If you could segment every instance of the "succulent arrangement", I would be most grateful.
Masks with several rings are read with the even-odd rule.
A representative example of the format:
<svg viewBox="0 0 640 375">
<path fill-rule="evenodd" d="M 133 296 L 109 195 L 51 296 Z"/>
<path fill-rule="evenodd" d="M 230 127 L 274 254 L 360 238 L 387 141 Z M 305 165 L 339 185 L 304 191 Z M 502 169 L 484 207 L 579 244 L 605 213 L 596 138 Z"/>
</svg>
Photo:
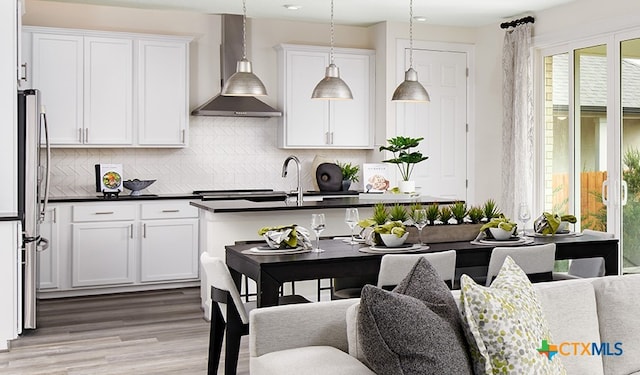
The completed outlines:
<svg viewBox="0 0 640 375">
<path fill-rule="evenodd" d="M 468 212 L 467 205 L 463 202 L 458 201 L 453 204 L 450 209 L 451 209 L 452 215 L 458 224 L 460 224 L 464 223 L 464 219 L 468 214 Z"/>
<path fill-rule="evenodd" d="M 469 209 L 468 214 L 469 219 L 472 223 L 476 224 L 481 222 L 481 220 L 485 217 L 484 215 L 484 211 L 481 207 L 477 206 L 474 206 Z"/>
<path fill-rule="evenodd" d="M 373 208 L 373 217 L 358 221 L 358 225 L 366 230 L 370 228 L 368 237 L 371 236 L 370 241 L 378 245 L 383 243 L 379 235 L 382 234 L 393 234 L 401 238 L 406 232 L 406 227 L 404 223 L 408 217 L 408 214 L 404 206 L 397 204 L 393 206 L 389 209 L 384 203 L 376 203 Z M 403 219 L 396 219 L 398 218 L 405 218 Z"/>
</svg>

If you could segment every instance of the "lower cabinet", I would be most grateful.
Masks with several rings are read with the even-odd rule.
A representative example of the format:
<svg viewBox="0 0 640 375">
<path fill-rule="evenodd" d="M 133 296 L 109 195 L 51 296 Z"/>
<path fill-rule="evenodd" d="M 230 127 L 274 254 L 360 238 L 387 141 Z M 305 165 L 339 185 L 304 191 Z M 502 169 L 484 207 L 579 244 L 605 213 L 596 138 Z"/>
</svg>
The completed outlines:
<svg viewBox="0 0 640 375">
<path fill-rule="evenodd" d="M 198 210 L 189 204 L 189 200 L 159 200 L 151 202 L 123 202 L 52 203 L 41 229 L 43 236 L 50 240 L 50 248 L 38 254 L 39 290 L 41 297 L 48 293 L 52 296 L 78 295 L 162 288 L 197 282 L 199 278 Z"/>
<path fill-rule="evenodd" d="M 72 287 L 122 284 L 135 282 L 135 262 L 134 225 L 133 221 L 123 221 L 121 222 L 109 222 L 72 224 Z"/>
<path fill-rule="evenodd" d="M 198 219 L 178 219 L 174 220 L 142 221 L 142 238 L 140 242 L 141 268 L 140 278 L 142 282 L 198 278 Z"/>
</svg>

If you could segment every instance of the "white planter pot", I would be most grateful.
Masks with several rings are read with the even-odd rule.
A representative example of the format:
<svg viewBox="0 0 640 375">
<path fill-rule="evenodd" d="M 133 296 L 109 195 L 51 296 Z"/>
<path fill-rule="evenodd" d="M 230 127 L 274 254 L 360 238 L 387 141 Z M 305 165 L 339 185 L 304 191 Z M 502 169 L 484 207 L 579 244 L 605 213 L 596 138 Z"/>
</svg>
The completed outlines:
<svg viewBox="0 0 640 375">
<path fill-rule="evenodd" d="M 415 181 L 399 181 L 398 183 L 398 187 L 401 193 L 410 193 L 415 192 Z"/>
</svg>

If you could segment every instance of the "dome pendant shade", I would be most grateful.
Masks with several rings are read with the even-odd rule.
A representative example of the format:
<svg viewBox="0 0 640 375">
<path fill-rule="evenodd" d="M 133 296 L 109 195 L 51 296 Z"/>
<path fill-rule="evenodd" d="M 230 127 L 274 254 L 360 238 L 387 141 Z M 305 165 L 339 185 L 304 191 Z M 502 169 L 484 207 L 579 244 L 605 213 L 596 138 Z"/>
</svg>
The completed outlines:
<svg viewBox="0 0 640 375">
<path fill-rule="evenodd" d="M 392 97 L 392 101 L 411 102 L 430 102 L 430 98 L 425 88 L 418 81 L 418 77 L 417 73 L 413 68 L 409 68 L 405 73 L 405 79 L 395 90 Z"/>
<path fill-rule="evenodd" d="M 252 71 L 251 62 L 244 58 L 237 62 L 237 67 L 236 72 L 226 81 L 221 93 L 224 96 L 266 96 L 267 94 L 265 86 L 261 81 Z"/>
<path fill-rule="evenodd" d="M 332 63 L 326 69 L 325 77 L 317 84 L 312 93 L 311 99 L 321 99 L 344 100 L 353 99 L 352 92 L 346 83 L 340 78 L 339 69 L 336 65 Z"/>
</svg>

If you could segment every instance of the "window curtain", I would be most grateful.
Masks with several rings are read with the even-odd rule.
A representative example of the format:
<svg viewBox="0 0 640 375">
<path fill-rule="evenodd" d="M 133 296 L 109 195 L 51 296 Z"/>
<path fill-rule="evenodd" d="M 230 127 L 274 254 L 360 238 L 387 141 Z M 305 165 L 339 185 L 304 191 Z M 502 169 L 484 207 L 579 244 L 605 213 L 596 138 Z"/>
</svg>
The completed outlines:
<svg viewBox="0 0 640 375">
<path fill-rule="evenodd" d="M 534 144 L 533 94 L 531 44 L 532 24 L 526 23 L 508 29 L 505 34 L 503 49 L 503 138 L 502 211 L 513 220 L 517 218 L 517 211 L 521 203 L 526 203 L 531 207 L 534 172 L 533 168 Z"/>
</svg>

